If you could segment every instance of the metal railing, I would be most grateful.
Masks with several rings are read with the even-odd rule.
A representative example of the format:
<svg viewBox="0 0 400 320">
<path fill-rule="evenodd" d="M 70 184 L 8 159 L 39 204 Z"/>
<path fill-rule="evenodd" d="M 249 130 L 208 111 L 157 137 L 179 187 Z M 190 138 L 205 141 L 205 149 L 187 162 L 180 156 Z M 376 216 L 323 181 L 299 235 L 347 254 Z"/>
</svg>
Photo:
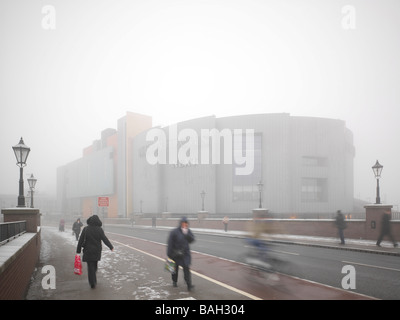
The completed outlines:
<svg viewBox="0 0 400 320">
<path fill-rule="evenodd" d="M 26 221 L 18 221 L 14 222 L 0 223 L 0 246 L 10 241 L 20 235 L 26 232 Z"/>
<path fill-rule="evenodd" d="M 392 215 L 391 220 L 400 220 L 400 212 L 398 211 L 392 211 Z"/>
</svg>

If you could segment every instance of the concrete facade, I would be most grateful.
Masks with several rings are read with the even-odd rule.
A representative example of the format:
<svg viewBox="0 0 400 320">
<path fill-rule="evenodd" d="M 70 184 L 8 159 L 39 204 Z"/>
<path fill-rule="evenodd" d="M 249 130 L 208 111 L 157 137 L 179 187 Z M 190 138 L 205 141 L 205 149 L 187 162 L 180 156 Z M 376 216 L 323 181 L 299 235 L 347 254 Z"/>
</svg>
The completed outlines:
<svg viewBox="0 0 400 320">
<path fill-rule="evenodd" d="M 339 209 L 345 212 L 353 212 L 353 161 L 355 153 L 352 134 L 343 121 L 329 119 L 302 117 L 293 117 L 288 114 L 263 114 L 230 117 L 224 118 L 208 117 L 177 123 L 176 128 L 178 135 L 186 129 L 191 128 L 200 138 L 202 129 L 215 129 L 220 133 L 227 129 L 231 131 L 253 129 L 255 137 L 254 170 L 251 175 L 244 177 L 235 176 L 235 163 L 227 164 L 221 159 L 221 164 L 203 164 L 199 161 L 187 164 L 150 164 L 145 154 L 152 142 L 146 141 L 147 131 L 135 137 L 133 144 L 133 200 L 135 212 L 150 213 L 159 213 L 165 211 L 184 214 L 197 212 L 201 207 L 201 191 L 205 190 L 205 210 L 212 214 L 251 215 L 252 209 L 258 206 L 259 195 L 257 185 L 260 180 L 263 184 L 262 203 L 270 212 L 279 213 L 332 213 Z M 162 128 L 170 143 L 171 127 Z M 226 141 L 221 137 L 221 153 Z M 210 141 L 210 153 L 215 150 Z M 188 140 L 178 141 L 182 146 Z M 202 147 L 199 137 L 199 154 Z"/>
<path fill-rule="evenodd" d="M 355 154 L 352 133 L 341 120 L 291 116 L 287 113 L 247 115 L 219 118 L 212 116 L 190 120 L 162 128 L 152 128 L 150 117 L 131 113 L 118 120 L 118 130 L 107 129 L 104 139 L 85 149 L 83 157 L 58 169 L 58 197 L 61 213 L 72 216 L 87 216 L 94 213 L 104 217 L 129 217 L 138 213 L 156 215 L 166 211 L 175 214 L 192 214 L 201 210 L 202 203 L 201 192 L 205 191 L 204 210 L 211 214 L 251 217 L 253 208 L 258 207 L 259 197 L 258 182 L 263 182 L 262 205 L 274 214 L 332 213 L 339 209 L 346 213 L 353 211 L 353 161 Z M 110 196 L 110 207 L 105 210 L 97 207 L 97 198 L 101 196 Z M 162 143 L 154 134 L 161 134 L 164 138 L 165 150 L 154 150 Z M 150 150 L 160 159 L 166 159 L 153 164 L 149 158 Z M 252 144 L 247 133 L 253 134 Z M 189 160 L 182 161 L 181 156 Z"/>
<path fill-rule="evenodd" d="M 96 213 L 102 217 L 127 217 L 132 210 L 132 182 L 130 178 L 132 174 L 132 140 L 136 135 L 144 130 L 151 128 L 153 120 L 149 116 L 129 112 L 117 121 L 117 130 L 109 128 L 102 131 L 101 138 L 83 150 L 82 157 L 57 169 L 57 193 L 58 213 L 66 217 L 89 216 Z M 109 197 L 109 206 L 105 208 L 98 206 L 98 197 Z"/>
</svg>

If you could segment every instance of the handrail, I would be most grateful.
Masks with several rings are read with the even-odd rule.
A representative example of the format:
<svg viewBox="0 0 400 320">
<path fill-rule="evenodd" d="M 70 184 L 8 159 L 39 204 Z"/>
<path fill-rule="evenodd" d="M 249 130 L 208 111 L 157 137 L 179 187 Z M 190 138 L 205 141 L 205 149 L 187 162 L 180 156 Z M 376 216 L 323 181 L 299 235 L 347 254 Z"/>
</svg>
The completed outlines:
<svg viewBox="0 0 400 320">
<path fill-rule="evenodd" d="M 12 240 L 18 236 L 26 232 L 26 221 L 14 221 L 16 222 L 12 222 L 0 223 L 0 246 Z"/>
</svg>

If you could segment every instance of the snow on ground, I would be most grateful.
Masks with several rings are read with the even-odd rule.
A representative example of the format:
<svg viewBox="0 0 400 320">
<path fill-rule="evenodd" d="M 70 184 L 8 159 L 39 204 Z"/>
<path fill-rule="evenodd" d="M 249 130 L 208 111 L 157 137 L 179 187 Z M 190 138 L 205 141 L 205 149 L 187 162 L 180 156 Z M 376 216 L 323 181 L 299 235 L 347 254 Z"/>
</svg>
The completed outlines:
<svg viewBox="0 0 400 320">
<path fill-rule="evenodd" d="M 163 271 L 163 263 L 161 262 L 154 264 L 154 260 L 133 250 L 128 250 L 123 246 L 113 243 L 114 249 L 113 251 L 103 244 L 102 256 L 98 266 L 98 270 L 97 275 L 99 284 L 104 288 L 108 288 L 112 290 L 113 294 L 121 299 L 151 300 L 158 299 L 187 298 L 188 292 L 171 292 L 172 287 L 169 273 Z M 62 247 L 68 252 L 76 252 L 77 241 L 71 230 L 66 230 L 62 233 L 55 227 L 43 227 L 43 232 L 51 233 L 51 238 L 59 240 L 60 244 L 66 244 Z M 41 260 L 44 262 L 52 258 L 52 247 L 45 237 L 42 245 Z M 87 282 L 86 265 L 84 262 L 83 267 L 84 274 L 81 281 Z"/>
</svg>

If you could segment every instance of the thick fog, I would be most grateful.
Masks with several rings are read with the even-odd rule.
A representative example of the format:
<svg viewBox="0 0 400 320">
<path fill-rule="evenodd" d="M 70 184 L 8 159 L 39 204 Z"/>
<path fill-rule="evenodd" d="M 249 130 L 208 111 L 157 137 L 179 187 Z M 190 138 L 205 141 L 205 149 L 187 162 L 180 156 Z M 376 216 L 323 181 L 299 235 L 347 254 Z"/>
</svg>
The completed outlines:
<svg viewBox="0 0 400 320">
<path fill-rule="evenodd" d="M 262 113 L 286 112 L 296 116 L 310 116 L 342 119 L 353 133 L 356 152 L 354 163 L 354 197 L 374 203 L 376 182 L 371 168 L 378 159 L 383 166 L 381 185 L 382 202 L 400 205 L 400 193 L 397 186 L 400 176 L 399 148 L 400 84 L 400 4 L 399 0 L 327 1 L 296 0 L 270 1 L 216 0 L 174 1 L 170 0 L 64 1 L 1 0 L 0 5 L 0 194 L 18 194 L 19 170 L 11 147 L 22 137 L 31 150 L 24 173 L 33 173 L 37 179 L 37 193 L 56 194 L 56 168 L 80 157 L 84 148 L 100 137 L 102 129 L 116 128 L 118 119 L 130 111 L 153 116 L 153 125 L 167 125 L 192 118 L 211 115 L 222 116 Z"/>
</svg>

